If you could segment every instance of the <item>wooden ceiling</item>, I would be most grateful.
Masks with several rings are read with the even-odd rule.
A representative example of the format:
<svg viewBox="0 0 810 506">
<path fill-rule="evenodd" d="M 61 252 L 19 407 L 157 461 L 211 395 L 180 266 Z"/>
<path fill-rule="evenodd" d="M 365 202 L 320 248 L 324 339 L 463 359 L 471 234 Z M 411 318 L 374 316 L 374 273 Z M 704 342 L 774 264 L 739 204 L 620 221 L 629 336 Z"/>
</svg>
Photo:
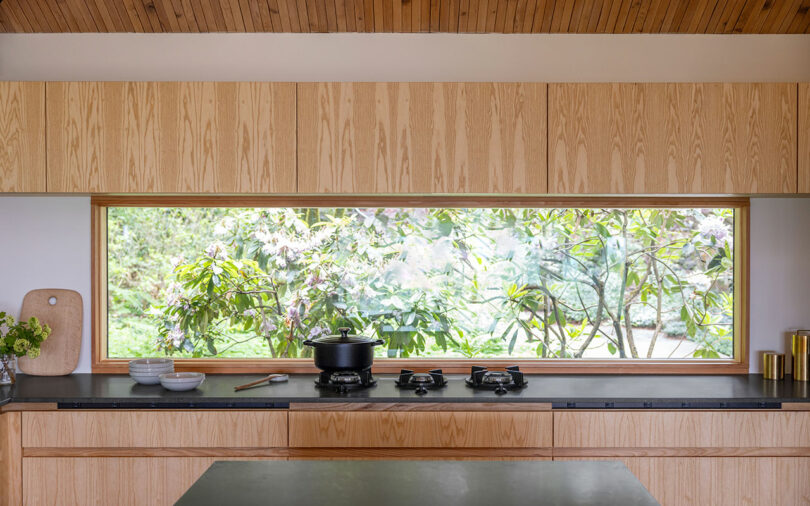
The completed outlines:
<svg viewBox="0 0 810 506">
<path fill-rule="evenodd" d="M 436 32 L 462 33 L 689 33 L 808 33 L 810 29 L 810 0 L 0 0 L 0 32 L 36 33 L 41 32 Z"/>
</svg>

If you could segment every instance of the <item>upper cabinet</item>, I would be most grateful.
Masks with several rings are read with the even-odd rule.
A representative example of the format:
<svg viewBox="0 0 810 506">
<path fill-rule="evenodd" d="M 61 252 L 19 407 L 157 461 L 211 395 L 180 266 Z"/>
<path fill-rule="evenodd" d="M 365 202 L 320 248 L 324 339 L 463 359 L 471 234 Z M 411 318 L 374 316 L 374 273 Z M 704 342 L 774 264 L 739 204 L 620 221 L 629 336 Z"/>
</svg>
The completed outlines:
<svg viewBox="0 0 810 506">
<path fill-rule="evenodd" d="M 298 191 L 305 193 L 546 193 L 546 85 L 517 83 L 303 83 L 298 85 Z"/>
<path fill-rule="evenodd" d="M 796 84 L 769 83 L 765 84 L 689 84 L 631 84 L 614 83 L 610 84 L 549 84 L 549 192 L 565 194 L 648 193 L 790 193 L 797 190 Z"/>
<path fill-rule="evenodd" d="M 45 161 L 45 85 L 41 82 L 0 82 L 0 192 L 46 192 Z"/>
<path fill-rule="evenodd" d="M 810 193 L 810 83 L 800 83 L 798 92 L 799 94 L 799 119 L 798 117 L 799 130 L 798 134 L 799 140 L 799 151 L 798 162 L 799 166 L 798 189 L 799 193 Z"/>
<path fill-rule="evenodd" d="M 295 85 L 290 83 L 216 82 L 56 82 L 47 84 L 47 122 L 48 192 L 219 193 L 291 193 L 295 191 Z"/>
</svg>

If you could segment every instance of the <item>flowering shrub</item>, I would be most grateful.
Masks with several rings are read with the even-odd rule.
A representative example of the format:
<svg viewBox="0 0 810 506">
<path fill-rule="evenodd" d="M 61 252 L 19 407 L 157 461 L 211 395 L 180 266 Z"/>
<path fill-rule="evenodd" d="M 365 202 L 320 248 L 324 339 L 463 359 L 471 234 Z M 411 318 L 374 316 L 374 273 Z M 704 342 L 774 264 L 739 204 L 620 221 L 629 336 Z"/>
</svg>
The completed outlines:
<svg viewBox="0 0 810 506">
<path fill-rule="evenodd" d="M 30 358 L 37 358 L 40 354 L 40 347 L 43 341 L 47 339 L 51 332 L 50 328 L 47 324 L 42 325 L 38 319 L 33 317 L 26 321 L 15 322 L 14 317 L 3 312 L 0 312 L 0 355 L 14 355 L 18 357 L 27 356 Z"/>
<path fill-rule="evenodd" d="M 111 212 L 111 227 L 129 231 L 138 222 L 169 231 L 178 220 L 198 231 L 183 237 L 183 228 L 147 246 L 156 258 L 171 259 L 143 274 L 132 270 L 148 261 L 129 257 L 125 248 L 110 244 L 111 293 L 121 294 L 111 306 L 111 326 L 134 329 L 147 317 L 158 323 L 157 351 L 190 356 L 243 356 L 300 357 L 309 354 L 302 341 L 345 326 L 386 340 L 387 348 L 378 352 L 390 357 L 437 356 L 639 357 L 656 358 L 676 357 L 715 358 L 733 354 L 733 209 L 466 209 L 326 208 L 214 209 L 127 209 L 125 213 Z M 123 309 L 129 298 L 153 300 L 140 310 Z M 153 274 L 164 265 L 171 270 L 161 276 Z M 138 285 L 139 276 L 150 281 Z"/>
</svg>

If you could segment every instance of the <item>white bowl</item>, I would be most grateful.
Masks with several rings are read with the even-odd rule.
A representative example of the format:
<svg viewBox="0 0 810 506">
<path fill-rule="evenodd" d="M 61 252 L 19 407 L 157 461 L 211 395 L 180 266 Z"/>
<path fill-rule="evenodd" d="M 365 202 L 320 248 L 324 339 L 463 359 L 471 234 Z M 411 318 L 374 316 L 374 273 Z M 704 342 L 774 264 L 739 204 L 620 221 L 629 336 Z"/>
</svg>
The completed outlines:
<svg viewBox="0 0 810 506">
<path fill-rule="evenodd" d="M 174 366 L 174 360 L 167 358 L 147 358 L 143 359 L 138 359 L 130 361 L 129 364 L 130 367 L 135 367 L 139 368 L 146 367 L 159 367 Z"/>
<path fill-rule="evenodd" d="M 147 385 L 155 385 L 160 383 L 160 376 L 151 374 L 132 374 L 131 372 L 130 376 L 134 381 L 140 384 Z"/>
<path fill-rule="evenodd" d="M 163 373 L 174 372 L 174 367 L 170 365 L 171 366 L 165 366 L 150 368 L 140 368 L 130 367 L 129 370 L 130 373 L 143 374 L 158 374 L 158 375 Z"/>
<path fill-rule="evenodd" d="M 172 391 L 186 391 L 194 389 L 201 385 L 205 378 L 205 374 L 196 372 L 181 372 L 179 373 L 173 373 L 161 374 L 159 378 L 160 384 L 165 388 Z"/>
</svg>

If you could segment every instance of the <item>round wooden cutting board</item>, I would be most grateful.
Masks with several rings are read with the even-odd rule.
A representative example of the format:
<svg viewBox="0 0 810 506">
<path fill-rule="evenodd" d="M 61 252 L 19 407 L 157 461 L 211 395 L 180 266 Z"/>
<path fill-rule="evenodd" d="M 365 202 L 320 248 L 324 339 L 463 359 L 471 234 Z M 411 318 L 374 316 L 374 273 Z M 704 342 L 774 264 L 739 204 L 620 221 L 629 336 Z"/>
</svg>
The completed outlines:
<svg viewBox="0 0 810 506">
<path fill-rule="evenodd" d="M 18 367 L 23 373 L 31 375 L 48 376 L 67 375 L 74 371 L 78 364 L 81 345 L 82 331 L 83 303 L 81 295 L 77 291 L 61 289 L 39 289 L 28 292 L 24 297 L 20 319 L 27 320 L 32 316 L 37 317 L 42 324 L 48 324 L 52 330 L 51 335 L 42 343 L 40 356 L 35 359 L 21 357 L 18 362 Z"/>
</svg>

